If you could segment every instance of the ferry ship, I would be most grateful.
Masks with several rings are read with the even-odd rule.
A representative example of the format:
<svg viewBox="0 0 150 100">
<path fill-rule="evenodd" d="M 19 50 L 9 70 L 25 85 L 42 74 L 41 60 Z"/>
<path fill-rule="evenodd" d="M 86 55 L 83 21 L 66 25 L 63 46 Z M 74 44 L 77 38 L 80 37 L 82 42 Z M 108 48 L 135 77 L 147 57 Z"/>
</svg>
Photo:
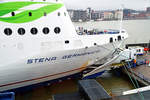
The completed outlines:
<svg viewBox="0 0 150 100">
<path fill-rule="evenodd" d="M 101 61 L 100 60 L 114 53 L 114 52 L 128 36 L 127 32 L 125 30 L 121 30 L 110 32 L 110 30 L 106 31 L 99 31 L 99 33 L 92 34 L 88 34 L 84 35 L 79 33 L 80 31 L 76 31 L 72 23 L 65 7 L 61 0 L 1 0 L 0 2 L 0 64 L 0 92 L 15 89 L 53 80 L 74 75 L 81 72 L 86 69 L 90 65 L 94 64 L 97 60 Z"/>
</svg>

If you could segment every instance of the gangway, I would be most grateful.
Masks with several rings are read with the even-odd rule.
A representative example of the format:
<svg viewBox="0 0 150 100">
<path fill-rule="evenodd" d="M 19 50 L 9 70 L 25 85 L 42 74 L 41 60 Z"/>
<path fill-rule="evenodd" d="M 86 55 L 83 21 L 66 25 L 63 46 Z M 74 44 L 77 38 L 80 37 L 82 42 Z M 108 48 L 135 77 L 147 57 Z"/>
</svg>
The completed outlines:
<svg viewBox="0 0 150 100">
<path fill-rule="evenodd" d="M 85 70 L 83 72 L 83 79 L 88 79 L 95 78 L 99 76 L 107 70 L 113 67 L 110 65 L 112 65 L 117 62 L 121 62 L 123 60 L 127 61 L 131 61 L 131 60 L 135 59 L 135 52 L 136 51 L 127 49 L 123 50 L 118 48 L 111 54 L 110 54 L 104 58 L 95 62 L 97 65 L 101 65 L 99 66 L 94 66 L 96 65 L 90 66 Z M 97 63 L 100 62 L 99 64 Z"/>
<path fill-rule="evenodd" d="M 82 72 L 85 73 L 83 75 L 83 79 L 88 79 L 94 77 L 95 77 L 102 74 L 102 73 L 111 66 L 108 65 L 111 65 L 115 59 L 116 60 L 119 56 L 119 54 L 120 56 L 122 51 L 118 49 L 116 49 L 113 53 L 102 59 L 94 63 L 101 62 L 105 61 L 105 63 L 99 66 L 94 66 L 96 67 L 92 66 L 88 67 L 88 69 L 92 69 L 86 73 L 86 71 Z"/>
</svg>

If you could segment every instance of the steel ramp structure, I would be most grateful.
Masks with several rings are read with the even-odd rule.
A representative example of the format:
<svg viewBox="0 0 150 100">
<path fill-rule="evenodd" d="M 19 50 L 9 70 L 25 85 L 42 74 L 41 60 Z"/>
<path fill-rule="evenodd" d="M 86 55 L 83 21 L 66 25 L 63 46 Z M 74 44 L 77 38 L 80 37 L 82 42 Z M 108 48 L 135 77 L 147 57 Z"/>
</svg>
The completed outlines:
<svg viewBox="0 0 150 100">
<path fill-rule="evenodd" d="M 111 55 L 109 55 L 106 57 L 96 62 L 96 63 L 105 61 L 106 62 L 99 66 L 92 66 L 88 67 L 88 69 L 83 72 L 83 79 L 88 79 L 99 76 L 100 75 L 106 71 L 104 70 L 106 70 L 111 67 L 110 66 L 117 58 L 118 60 L 118 57 L 122 55 L 123 51 L 122 50 L 117 48 Z M 90 69 L 90 71 L 86 71 L 89 69 Z"/>
</svg>

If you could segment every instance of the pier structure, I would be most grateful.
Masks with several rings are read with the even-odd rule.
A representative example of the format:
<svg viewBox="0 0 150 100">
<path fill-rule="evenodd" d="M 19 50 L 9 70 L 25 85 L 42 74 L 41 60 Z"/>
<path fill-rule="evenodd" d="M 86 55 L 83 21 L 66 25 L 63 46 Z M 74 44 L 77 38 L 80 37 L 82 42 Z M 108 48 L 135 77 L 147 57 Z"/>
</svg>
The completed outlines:
<svg viewBox="0 0 150 100">
<path fill-rule="evenodd" d="M 123 72 L 126 72 L 124 73 L 128 74 L 133 78 L 134 78 L 140 83 L 143 85 L 147 86 L 150 85 L 150 68 L 149 64 L 150 58 L 150 53 L 148 53 L 140 57 L 140 59 L 142 58 L 142 60 L 140 60 L 137 59 L 137 62 L 136 62 L 138 66 L 134 67 L 136 66 L 131 67 L 129 66 L 131 65 L 127 64 L 128 68 L 126 70 L 124 67 Z M 142 65 L 139 65 L 140 64 Z"/>
<path fill-rule="evenodd" d="M 146 86 L 150 85 L 150 72 L 149 74 L 150 70 L 150 67 L 144 65 L 140 65 L 142 66 L 139 66 L 135 68 L 128 69 L 128 71 L 131 77 L 136 79 L 137 80 L 142 84 Z"/>
<path fill-rule="evenodd" d="M 116 96 L 112 96 L 108 95 L 108 93 L 104 89 L 96 80 L 92 79 L 93 80 L 80 80 L 78 83 L 78 92 L 74 93 L 60 94 L 53 95 L 53 100 L 149 100 L 150 96 L 149 93 L 150 95 L 150 90 L 148 90 L 140 92 L 133 93 L 125 95 Z"/>
</svg>

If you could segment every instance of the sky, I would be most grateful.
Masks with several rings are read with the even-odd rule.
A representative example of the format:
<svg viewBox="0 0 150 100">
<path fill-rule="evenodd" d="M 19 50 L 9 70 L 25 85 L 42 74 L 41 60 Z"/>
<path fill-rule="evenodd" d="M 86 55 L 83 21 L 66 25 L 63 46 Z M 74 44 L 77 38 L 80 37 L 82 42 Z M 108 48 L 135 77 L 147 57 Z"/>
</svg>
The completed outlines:
<svg viewBox="0 0 150 100">
<path fill-rule="evenodd" d="M 144 9 L 148 6 L 150 6 L 150 0 L 63 0 L 63 1 L 65 4 L 68 10 L 69 9 L 87 9 L 85 8 L 90 7 L 96 10 L 108 10 L 108 9 L 110 10 L 117 9 L 121 8 L 121 4 L 122 6 L 123 4 L 124 8 L 127 8 L 139 10 L 146 10 Z"/>
</svg>

